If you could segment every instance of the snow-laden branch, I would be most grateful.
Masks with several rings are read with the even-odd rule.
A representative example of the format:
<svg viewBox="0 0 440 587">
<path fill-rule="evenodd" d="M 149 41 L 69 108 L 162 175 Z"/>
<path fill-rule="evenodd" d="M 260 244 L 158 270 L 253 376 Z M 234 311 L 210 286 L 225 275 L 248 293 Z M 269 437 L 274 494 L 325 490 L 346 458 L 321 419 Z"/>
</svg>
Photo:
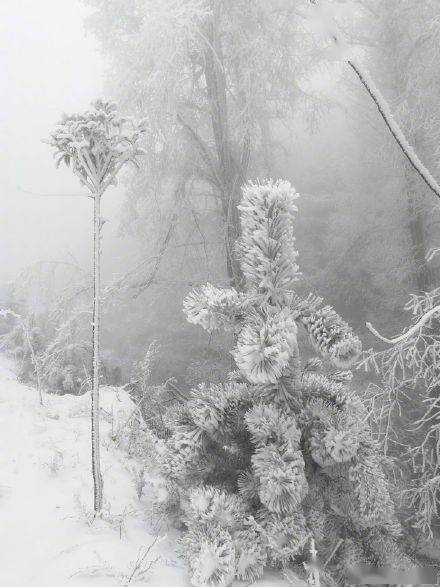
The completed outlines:
<svg viewBox="0 0 440 587">
<path fill-rule="evenodd" d="M 440 305 L 437 305 L 424 314 L 417 323 L 406 332 L 399 336 L 392 339 L 389 339 L 383 336 L 375 330 L 371 323 L 367 322 L 366 325 L 367 329 L 378 338 L 383 341 L 389 344 L 393 345 L 397 344 L 406 340 L 415 334 L 432 316 L 440 311 Z"/>
<path fill-rule="evenodd" d="M 21 316 L 17 314 L 13 311 L 9 309 L 0 309 L 0 317 L 4 317 L 11 316 L 17 319 L 21 319 Z"/>
<path fill-rule="evenodd" d="M 341 35 L 333 19 L 329 13 L 327 5 L 321 6 L 318 0 L 309 0 L 314 10 L 314 19 L 319 21 L 320 27 L 332 40 L 342 58 L 354 72 L 361 82 L 374 102 L 380 114 L 399 147 L 411 165 L 425 183 L 436 196 L 440 198 L 440 186 L 436 180 L 420 159 L 394 118 L 390 106 L 365 67 L 361 65 L 358 61 L 351 57 L 346 50 L 347 44 Z"/>
<path fill-rule="evenodd" d="M 422 162 L 393 117 L 391 110 L 385 98 L 375 84 L 371 76 L 367 70 L 354 60 L 350 58 L 347 62 L 360 80 L 375 103 L 379 112 L 388 128 L 402 151 L 412 166 L 435 195 L 440 198 L 440 186 L 430 172 Z"/>
</svg>

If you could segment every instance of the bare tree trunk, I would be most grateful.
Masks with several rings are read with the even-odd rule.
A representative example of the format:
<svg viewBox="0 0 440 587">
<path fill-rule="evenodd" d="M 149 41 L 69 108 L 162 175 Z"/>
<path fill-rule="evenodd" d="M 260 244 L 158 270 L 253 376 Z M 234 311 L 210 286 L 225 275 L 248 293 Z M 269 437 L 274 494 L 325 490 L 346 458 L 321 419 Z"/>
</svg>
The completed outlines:
<svg viewBox="0 0 440 587">
<path fill-rule="evenodd" d="M 101 223 L 100 214 L 101 192 L 97 191 L 94 196 L 94 276 L 93 321 L 92 325 L 93 341 L 93 381 L 91 398 L 92 444 L 92 471 L 94 486 L 94 506 L 95 516 L 100 514 L 102 509 L 103 489 L 103 483 L 100 465 L 100 448 L 99 425 L 99 369 L 100 365 L 99 354 L 100 307 L 100 241 Z"/>
<path fill-rule="evenodd" d="M 22 321 L 22 326 L 24 333 L 26 339 L 31 353 L 32 362 L 34 367 L 35 374 L 37 378 L 37 388 L 39 396 L 39 402 L 42 407 L 43 405 L 42 388 L 42 384 L 40 370 L 40 366 L 38 362 L 33 345 L 31 338 L 30 332 L 30 326 Z"/>
<path fill-rule="evenodd" d="M 431 271 L 427 261 L 427 255 L 428 249 L 426 232 L 424 222 L 420 211 L 417 209 L 418 201 L 415 183 L 410 169 L 406 174 L 407 184 L 407 196 L 409 220 L 409 226 L 415 270 L 415 279 L 419 293 L 427 292 L 431 289 L 432 279 Z"/>
<path fill-rule="evenodd" d="M 239 224 L 239 216 L 237 206 L 240 199 L 240 190 L 245 179 L 248 157 L 243 157 L 243 161 L 237 162 L 230 144 L 229 123 L 226 82 L 222 47 L 218 27 L 220 5 L 213 5 L 213 17 L 207 28 L 207 37 L 209 41 L 209 45 L 205 53 L 205 74 L 212 126 L 217 155 L 218 175 L 221 182 L 221 188 L 222 211 L 226 226 L 226 238 L 227 268 L 228 274 L 236 287 L 240 287 L 242 279 L 241 271 L 234 254 L 234 244 L 240 233 Z"/>
<path fill-rule="evenodd" d="M 261 137 L 263 160 L 265 169 L 265 173 L 267 177 L 271 177 L 274 167 L 274 160 L 273 151 L 271 147 L 272 145 L 271 128 L 270 121 L 266 113 L 262 112 L 260 118 L 259 122 L 261 131 Z"/>
</svg>

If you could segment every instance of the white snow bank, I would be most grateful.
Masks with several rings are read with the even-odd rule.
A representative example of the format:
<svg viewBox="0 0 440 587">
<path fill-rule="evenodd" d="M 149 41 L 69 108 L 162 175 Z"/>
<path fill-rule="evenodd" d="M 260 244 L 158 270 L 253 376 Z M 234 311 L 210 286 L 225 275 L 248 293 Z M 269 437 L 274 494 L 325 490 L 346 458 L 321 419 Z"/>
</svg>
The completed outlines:
<svg viewBox="0 0 440 587">
<path fill-rule="evenodd" d="M 110 438 L 112 427 L 111 416 L 113 412 L 113 425 L 129 416 L 133 406 L 127 394 L 119 389 L 102 388 L 102 464 L 106 505 L 105 519 L 92 523 L 92 483 L 90 469 L 90 398 L 88 394 L 83 397 L 44 395 L 44 407 L 39 407 L 37 391 L 17 382 L 8 364 L 2 359 L 0 368 L 0 586 L 5 587 L 34 587 L 95 586 L 112 587 L 127 583 L 138 557 L 142 557 L 155 538 L 149 519 L 149 508 L 145 498 L 138 499 L 132 470 L 140 465 L 122 452 Z M 148 566 L 148 561 L 160 556 L 161 558 L 142 583 L 133 578 L 129 584 L 147 584 L 154 586 L 188 586 L 186 569 L 174 554 L 171 539 L 162 537 L 144 562 L 144 567 Z"/>
</svg>

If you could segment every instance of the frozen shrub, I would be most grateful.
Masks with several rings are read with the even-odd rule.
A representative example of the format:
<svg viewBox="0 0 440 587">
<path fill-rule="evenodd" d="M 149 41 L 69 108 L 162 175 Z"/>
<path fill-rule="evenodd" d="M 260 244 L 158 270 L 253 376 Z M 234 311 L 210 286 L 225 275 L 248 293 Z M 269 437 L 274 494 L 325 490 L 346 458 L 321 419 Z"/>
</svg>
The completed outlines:
<svg viewBox="0 0 440 587">
<path fill-rule="evenodd" d="M 382 470 L 380 456 L 367 424 L 367 415 L 350 384 L 350 373 L 345 370 L 360 356 L 361 343 L 348 325 L 330 308 L 313 296 L 301 300 L 295 293 L 294 285 L 299 276 L 293 232 L 297 193 L 287 181 L 246 184 L 240 206 L 242 235 L 238 244 L 238 255 L 246 282 L 245 291 L 221 290 L 209 284 L 192 292 L 183 303 L 189 321 L 211 332 L 220 329 L 232 330 L 236 342 L 232 354 L 238 368 L 223 384 L 203 384 L 193 389 L 188 400 L 176 409 L 169 410 L 163 420 L 168 433 L 156 441 L 158 457 L 168 491 L 168 511 L 174 509 L 185 529 L 182 546 L 194 585 L 214 587 L 229 584 L 236 578 L 253 581 L 261 576 L 266 565 L 283 568 L 308 558 L 311 538 L 323 560 L 330 555 L 339 540 L 343 538 L 346 546 L 334 555 L 332 564 L 339 581 L 344 582 L 344 570 L 353 557 L 349 544 L 355 545 L 359 560 L 384 564 L 388 555 L 394 564 L 399 549 L 395 539 L 399 532 L 386 478 Z M 297 335 L 300 326 L 307 330 L 314 348 L 331 368 L 326 376 L 320 360 L 311 360 L 301 369 Z"/>
</svg>

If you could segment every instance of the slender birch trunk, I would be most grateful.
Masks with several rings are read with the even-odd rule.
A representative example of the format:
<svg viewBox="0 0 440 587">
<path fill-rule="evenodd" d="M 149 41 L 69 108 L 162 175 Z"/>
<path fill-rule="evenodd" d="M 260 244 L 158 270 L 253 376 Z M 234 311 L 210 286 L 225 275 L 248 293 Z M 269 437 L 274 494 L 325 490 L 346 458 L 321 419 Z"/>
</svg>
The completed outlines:
<svg viewBox="0 0 440 587">
<path fill-rule="evenodd" d="M 100 448 L 99 425 L 99 369 L 100 365 L 99 354 L 100 307 L 100 238 L 101 226 L 100 217 L 101 191 L 97 190 L 94 196 L 94 276 L 93 321 L 92 325 L 93 341 L 93 381 L 91 398 L 92 442 L 92 472 L 94 484 L 94 506 L 95 516 L 100 515 L 102 509 L 103 491 L 103 483 L 100 465 Z"/>
</svg>

